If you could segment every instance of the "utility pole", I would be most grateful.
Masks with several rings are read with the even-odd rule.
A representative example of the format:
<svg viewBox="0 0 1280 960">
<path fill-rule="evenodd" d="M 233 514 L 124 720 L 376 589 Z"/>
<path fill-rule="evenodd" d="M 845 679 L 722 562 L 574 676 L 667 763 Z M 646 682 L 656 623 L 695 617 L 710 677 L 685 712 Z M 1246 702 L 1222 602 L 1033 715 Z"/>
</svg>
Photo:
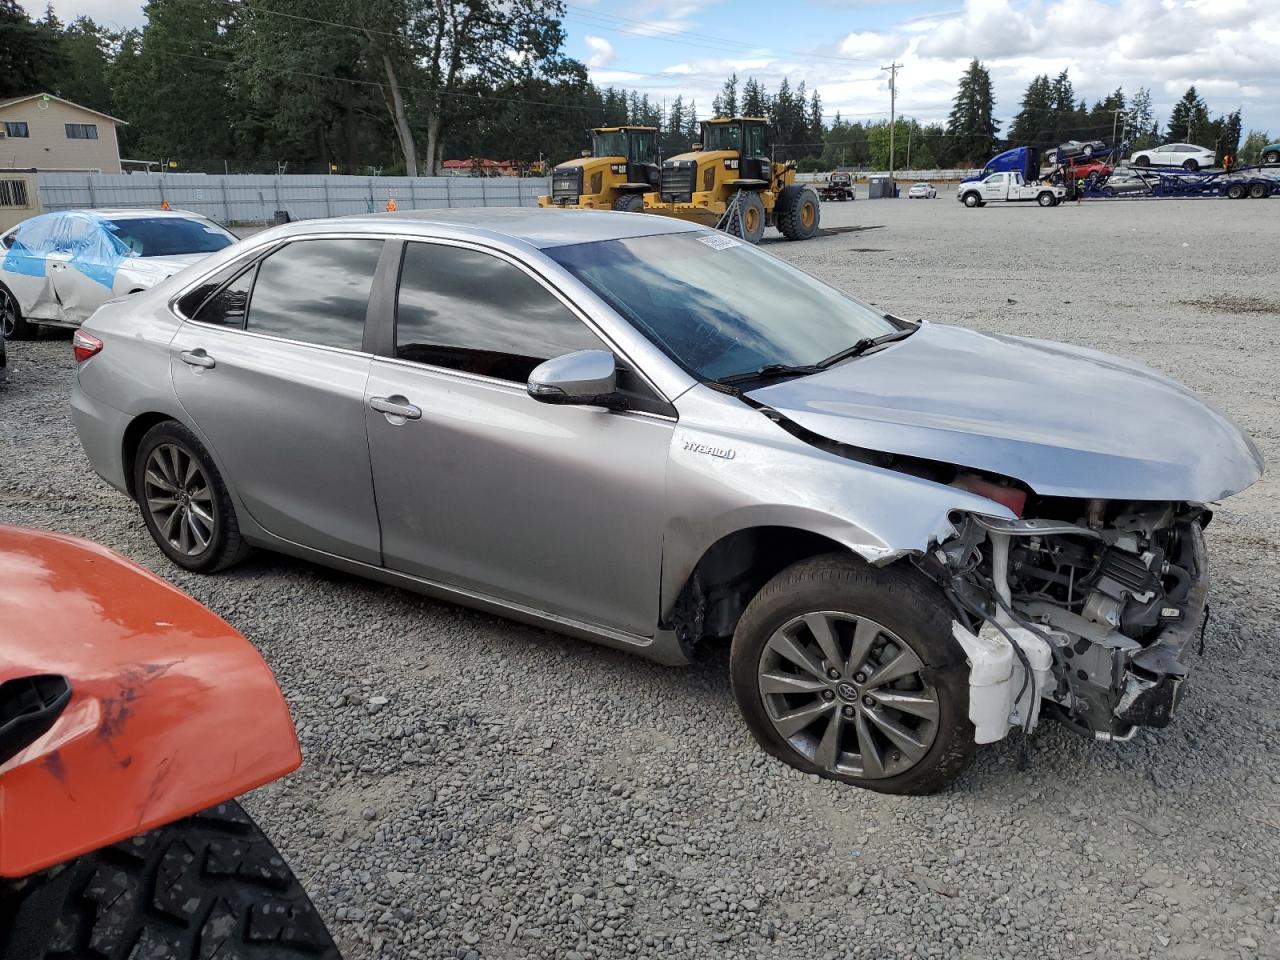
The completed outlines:
<svg viewBox="0 0 1280 960">
<path fill-rule="evenodd" d="M 894 145 L 896 118 L 896 71 L 903 66 L 892 61 L 890 65 L 880 69 L 890 71 L 890 79 L 889 86 L 891 98 L 890 143 L 889 170 L 889 178 L 892 182 L 894 176 Z"/>
</svg>

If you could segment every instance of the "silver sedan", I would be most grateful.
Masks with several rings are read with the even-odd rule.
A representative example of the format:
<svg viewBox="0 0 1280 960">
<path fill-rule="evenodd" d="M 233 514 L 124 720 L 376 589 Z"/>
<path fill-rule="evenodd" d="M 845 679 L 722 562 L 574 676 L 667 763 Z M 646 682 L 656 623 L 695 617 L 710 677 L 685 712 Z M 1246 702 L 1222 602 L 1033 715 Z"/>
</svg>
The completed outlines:
<svg viewBox="0 0 1280 960">
<path fill-rule="evenodd" d="M 865 304 L 730 236 L 662 217 L 604 212 L 481 209 L 305 222 L 263 232 L 138 296 L 106 305 L 77 331 L 73 415 L 88 460 L 105 479 L 134 499 L 156 544 L 178 566 L 209 573 L 233 565 L 253 547 L 284 552 L 676 664 L 706 645 L 729 640 L 732 685 L 747 724 L 765 750 L 802 770 L 886 792 L 930 792 L 950 782 L 981 744 L 1051 717 L 1090 737 L 1121 740 L 1170 720 L 1188 671 L 1183 657 L 1205 608 L 1204 504 L 1243 489 L 1260 476 L 1262 457 L 1241 429 L 1181 386 L 1142 366 L 1081 348 L 905 321 Z"/>
</svg>

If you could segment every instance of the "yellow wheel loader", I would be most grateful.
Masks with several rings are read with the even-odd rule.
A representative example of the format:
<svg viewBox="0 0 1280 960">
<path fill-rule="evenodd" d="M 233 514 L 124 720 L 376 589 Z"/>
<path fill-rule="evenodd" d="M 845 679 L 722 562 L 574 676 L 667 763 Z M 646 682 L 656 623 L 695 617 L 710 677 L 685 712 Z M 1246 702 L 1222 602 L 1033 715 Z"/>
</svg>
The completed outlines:
<svg viewBox="0 0 1280 960">
<path fill-rule="evenodd" d="M 754 116 L 710 119 L 701 123 L 701 143 L 691 151 L 664 160 L 658 195 L 645 196 L 644 211 L 703 223 L 723 229 L 753 243 L 759 242 L 767 225 L 775 226 L 788 240 L 812 239 L 818 232 L 820 209 L 818 195 L 812 188 L 796 183 L 794 162 L 774 163 L 770 158 L 767 143 L 768 121 Z"/>
<path fill-rule="evenodd" d="M 659 178 L 657 151 L 657 128 L 645 126 L 598 127 L 591 131 L 592 148 L 581 157 L 556 166 L 552 173 L 552 194 L 538 198 L 539 206 L 585 209 L 607 209 L 639 211 L 645 207 L 645 193 L 656 194 Z"/>
</svg>

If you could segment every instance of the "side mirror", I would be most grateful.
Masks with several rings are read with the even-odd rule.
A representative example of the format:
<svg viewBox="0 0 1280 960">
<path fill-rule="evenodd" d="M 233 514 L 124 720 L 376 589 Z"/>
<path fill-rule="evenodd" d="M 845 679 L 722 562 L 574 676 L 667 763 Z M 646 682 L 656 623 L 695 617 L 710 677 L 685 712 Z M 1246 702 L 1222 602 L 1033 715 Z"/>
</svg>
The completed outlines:
<svg viewBox="0 0 1280 960">
<path fill-rule="evenodd" d="M 540 402 L 565 405 L 603 406 L 614 409 L 625 407 L 625 399 L 616 392 L 616 360 L 610 352 L 601 350 L 583 350 L 556 357 L 541 364 L 531 372 L 527 385 L 529 395 Z"/>
</svg>

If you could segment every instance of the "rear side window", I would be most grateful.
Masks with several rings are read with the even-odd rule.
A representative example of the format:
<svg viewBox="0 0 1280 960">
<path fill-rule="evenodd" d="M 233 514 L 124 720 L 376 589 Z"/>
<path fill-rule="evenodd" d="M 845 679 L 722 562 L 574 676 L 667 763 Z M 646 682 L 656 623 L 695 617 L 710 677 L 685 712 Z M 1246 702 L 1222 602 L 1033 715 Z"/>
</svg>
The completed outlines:
<svg viewBox="0 0 1280 960">
<path fill-rule="evenodd" d="M 530 373 L 540 362 L 581 349 L 608 349 L 567 307 L 529 275 L 510 263 L 487 253 L 444 245 L 410 242 L 405 247 L 396 307 L 396 354 L 399 358 L 525 384 Z"/>
<path fill-rule="evenodd" d="M 238 276 L 207 299 L 191 318 L 199 322 L 239 328 L 244 326 L 246 310 L 255 272 L 253 267 L 248 267 Z"/>
<path fill-rule="evenodd" d="M 292 242 L 266 257 L 259 266 L 249 306 L 246 327 L 250 331 L 320 345 L 361 350 L 368 301 L 383 242 L 379 239 L 318 239 Z"/>
</svg>

